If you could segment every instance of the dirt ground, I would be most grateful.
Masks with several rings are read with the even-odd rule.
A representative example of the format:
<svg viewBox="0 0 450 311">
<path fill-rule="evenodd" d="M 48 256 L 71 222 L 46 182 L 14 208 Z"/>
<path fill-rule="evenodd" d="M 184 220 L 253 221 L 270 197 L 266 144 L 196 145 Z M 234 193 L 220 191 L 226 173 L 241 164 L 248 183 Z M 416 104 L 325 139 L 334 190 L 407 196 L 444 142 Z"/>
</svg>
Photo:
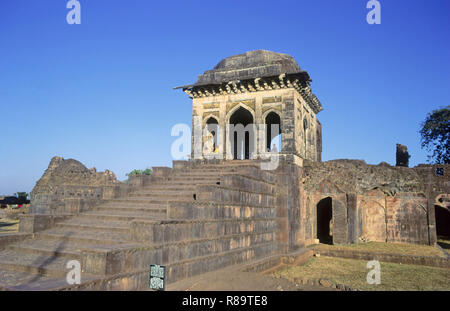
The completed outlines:
<svg viewBox="0 0 450 311">
<path fill-rule="evenodd" d="M 296 286 L 296 284 L 283 278 L 279 278 L 255 272 L 243 272 L 241 267 L 228 267 L 223 269 L 182 280 L 168 285 L 167 286 L 166 290 L 171 291 L 324 291 L 337 290 L 335 289 L 331 289 L 320 286 L 310 286 L 302 285 Z"/>
<path fill-rule="evenodd" d="M 439 248 L 435 246 L 422 245 L 405 243 L 395 243 L 373 242 L 369 242 L 365 243 L 362 243 L 346 245 L 336 245 L 320 244 L 308 246 L 317 250 L 335 249 L 336 250 L 353 250 L 377 253 L 385 253 L 402 255 L 415 256 L 431 256 L 446 257 L 443 251 Z M 442 242 L 446 242 L 443 239 Z"/>
<path fill-rule="evenodd" d="M 290 280 L 299 278 L 314 279 L 327 279 L 333 284 L 344 284 L 350 288 L 368 291 L 378 290 L 387 291 L 450 291 L 450 269 L 432 267 L 426 266 L 414 265 L 380 262 L 380 267 L 381 283 L 377 285 L 372 285 L 367 283 L 367 276 L 368 272 L 366 260 L 347 259 L 341 258 L 321 256 L 311 258 L 306 264 L 299 266 L 288 266 L 274 273 L 274 274 Z"/>
</svg>

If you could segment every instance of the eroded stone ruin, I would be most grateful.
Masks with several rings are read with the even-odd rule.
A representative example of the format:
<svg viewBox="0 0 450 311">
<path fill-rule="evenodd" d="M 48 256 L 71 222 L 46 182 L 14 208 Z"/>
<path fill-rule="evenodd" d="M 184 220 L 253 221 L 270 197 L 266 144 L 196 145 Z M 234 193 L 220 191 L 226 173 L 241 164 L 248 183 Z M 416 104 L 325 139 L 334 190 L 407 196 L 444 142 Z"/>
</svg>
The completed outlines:
<svg viewBox="0 0 450 311">
<path fill-rule="evenodd" d="M 173 161 L 173 167 L 153 167 L 152 175 L 131 176 L 128 184 L 117 181 L 112 172 L 99 173 L 74 160 L 55 157 L 33 191 L 31 213 L 22 217 L 20 224 L 20 234 L 3 239 L 0 245 L 0 287 L 6 289 L 101 289 L 148 289 L 149 264 L 166 265 L 168 282 L 237 264 L 261 262 L 266 263 L 283 255 L 304 252 L 306 246 L 317 242 L 339 244 L 360 243 L 366 241 L 401 242 L 435 245 L 438 231 L 446 229 L 445 224 L 436 225 L 435 209 L 439 208 L 439 213 L 450 213 L 449 166 L 422 165 L 412 168 L 387 164 L 369 165 L 359 160 L 340 160 L 321 162 L 322 142 L 322 128 L 317 116 L 323 107 L 311 90 L 309 75 L 288 55 L 265 51 L 253 51 L 223 59 L 213 70 L 206 71 L 194 84 L 181 87 L 193 100 L 193 125 L 192 156 L 189 161 Z M 68 285 L 66 281 L 66 262 L 77 259 L 82 265 L 82 285 Z M 261 128 L 252 134 L 249 128 L 240 136 L 230 132 L 227 126 L 236 124 L 279 125 L 279 131 L 272 131 L 271 127 Z M 279 154 L 279 164 L 272 170 L 262 169 L 268 154 Z M 200 139 L 194 139 L 196 127 L 209 129 L 206 133 L 200 132 Z M 278 138 L 280 142 L 274 151 L 272 143 Z"/>
</svg>

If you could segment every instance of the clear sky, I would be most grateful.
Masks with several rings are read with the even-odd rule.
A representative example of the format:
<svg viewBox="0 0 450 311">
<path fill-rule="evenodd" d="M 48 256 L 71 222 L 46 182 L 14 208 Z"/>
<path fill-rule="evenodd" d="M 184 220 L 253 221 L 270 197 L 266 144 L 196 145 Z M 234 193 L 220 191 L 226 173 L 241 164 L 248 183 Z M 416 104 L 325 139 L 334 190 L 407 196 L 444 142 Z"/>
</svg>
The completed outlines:
<svg viewBox="0 0 450 311">
<path fill-rule="evenodd" d="M 427 113 L 450 103 L 450 0 L 381 0 L 381 25 L 370 25 L 366 22 L 367 0 L 308 0 L 248 1 L 240 0 L 218 1 L 81 0 L 81 25 L 69 25 L 66 21 L 66 0 L 1 0 L 0 8 L 0 194 L 11 194 L 18 191 L 31 191 L 54 155 L 75 159 L 100 171 L 111 169 L 121 181 L 129 171 L 154 166 L 171 166 L 170 147 L 175 138 L 171 136 L 171 127 L 178 123 L 191 124 L 191 102 L 187 95 L 173 87 L 195 82 L 198 75 L 213 67 L 223 58 L 250 50 L 265 49 L 292 55 L 311 76 L 313 89 L 325 109 L 318 115 L 323 127 L 323 160 L 340 158 L 363 159 L 372 165 L 384 161 L 395 165 L 396 142 L 407 145 L 411 155 L 410 166 L 427 162 L 426 152 L 420 149 L 419 128 Z"/>
</svg>

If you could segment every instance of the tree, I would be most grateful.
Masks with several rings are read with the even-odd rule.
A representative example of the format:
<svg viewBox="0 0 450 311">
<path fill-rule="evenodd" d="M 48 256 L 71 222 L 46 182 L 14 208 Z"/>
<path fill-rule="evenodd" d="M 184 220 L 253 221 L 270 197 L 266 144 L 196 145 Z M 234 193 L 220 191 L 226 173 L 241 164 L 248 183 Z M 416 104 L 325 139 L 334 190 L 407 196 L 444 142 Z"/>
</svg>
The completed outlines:
<svg viewBox="0 0 450 311">
<path fill-rule="evenodd" d="M 29 193 L 23 192 L 18 192 L 14 194 L 16 195 L 15 196 L 20 199 L 21 198 L 25 200 L 27 200 L 29 195 L 27 194 Z"/>
<path fill-rule="evenodd" d="M 128 176 L 137 175 L 150 175 L 152 174 L 152 170 L 149 168 L 144 169 L 146 170 L 140 170 L 136 169 L 125 175 L 127 176 L 130 177 Z"/>
<path fill-rule="evenodd" d="M 450 164 L 450 106 L 446 106 L 448 107 L 435 110 L 428 114 L 426 121 L 422 123 L 420 132 L 421 136 L 421 145 L 422 147 L 433 153 L 428 157 L 429 161 L 438 164 Z"/>
</svg>

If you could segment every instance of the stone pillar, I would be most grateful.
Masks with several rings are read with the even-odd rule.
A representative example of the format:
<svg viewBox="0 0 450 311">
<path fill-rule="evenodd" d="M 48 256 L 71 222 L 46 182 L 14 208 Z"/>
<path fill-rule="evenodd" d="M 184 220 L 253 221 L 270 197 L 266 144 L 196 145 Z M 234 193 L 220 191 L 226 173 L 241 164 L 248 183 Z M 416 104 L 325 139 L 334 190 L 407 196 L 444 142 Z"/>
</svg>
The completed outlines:
<svg viewBox="0 0 450 311">
<path fill-rule="evenodd" d="M 317 156 L 316 160 L 319 162 L 322 162 L 322 127 L 319 121 L 317 121 L 317 135 L 316 140 L 317 138 L 316 146 L 317 152 Z"/>
<path fill-rule="evenodd" d="M 346 204 L 347 198 L 346 194 L 341 194 L 339 195 L 334 195 L 332 198 L 332 209 L 333 231 L 333 244 L 348 244 L 348 223 L 347 208 Z"/>
<path fill-rule="evenodd" d="M 286 252 L 295 250 L 304 245 L 304 236 L 302 233 L 300 219 L 301 221 L 300 183 L 302 172 L 302 168 L 294 164 L 282 161 L 277 171 L 277 186 L 276 190 L 277 202 L 276 216 L 278 225 L 277 240 L 281 248 L 281 252 Z"/>
<path fill-rule="evenodd" d="M 430 194 L 427 199 L 427 214 L 428 220 L 427 218 L 428 224 L 429 245 L 436 245 L 437 241 L 436 223 L 435 212 L 434 198 Z"/>
<path fill-rule="evenodd" d="M 283 97 L 282 122 L 281 120 L 282 126 L 281 130 L 282 134 L 282 153 L 286 154 L 287 153 L 291 154 L 295 153 L 295 140 L 294 136 L 295 130 L 295 124 L 294 97 Z"/>
<path fill-rule="evenodd" d="M 222 159 L 226 159 L 226 143 L 227 135 L 226 126 L 227 122 L 226 117 L 226 102 L 222 100 L 219 104 L 219 138 L 218 136 L 219 142 L 219 152 L 221 152 L 222 158 Z"/>
<path fill-rule="evenodd" d="M 255 132 L 256 138 L 256 154 L 258 158 L 260 155 L 265 153 L 265 131 L 263 125 L 265 124 L 265 120 L 263 120 L 262 115 L 262 106 L 263 100 L 261 96 L 257 96 L 255 99 L 255 118 L 254 122 L 256 126 L 256 134 Z"/>
<path fill-rule="evenodd" d="M 407 149 L 407 146 L 401 145 L 402 144 L 397 144 L 396 157 L 396 166 L 409 167 L 409 160 L 410 156 Z"/>
<path fill-rule="evenodd" d="M 203 145 L 202 124 L 202 118 L 203 117 L 194 115 L 193 117 L 192 124 L 192 159 L 202 159 L 203 157 Z"/>
<path fill-rule="evenodd" d="M 351 193 L 353 194 L 347 194 L 347 212 L 348 234 L 348 243 L 356 243 L 358 239 L 358 214 L 356 200 L 356 194 Z"/>
</svg>

